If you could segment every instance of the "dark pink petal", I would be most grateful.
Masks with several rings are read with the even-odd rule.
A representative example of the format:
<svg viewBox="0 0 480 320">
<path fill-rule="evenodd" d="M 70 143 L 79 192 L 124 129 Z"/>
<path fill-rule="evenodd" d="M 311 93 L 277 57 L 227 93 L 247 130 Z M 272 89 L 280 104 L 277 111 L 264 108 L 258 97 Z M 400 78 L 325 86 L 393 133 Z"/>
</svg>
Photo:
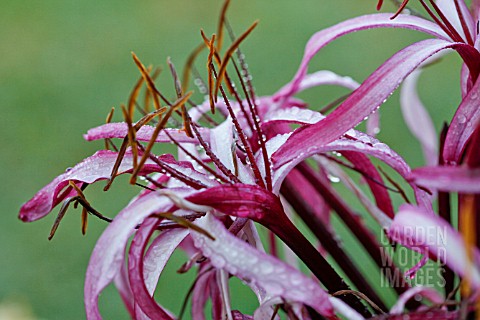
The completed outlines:
<svg viewBox="0 0 480 320">
<path fill-rule="evenodd" d="M 342 152 L 343 156 L 353 164 L 355 168 L 359 170 L 364 176 L 369 177 L 365 179 L 365 180 L 373 194 L 376 203 L 379 208 L 391 218 L 393 218 L 394 215 L 392 203 L 390 196 L 386 188 L 382 186 L 383 180 L 381 176 L 376 168 L 373 164 L 368 157 L 361 153 L 356 152 L 346 151 L 347 152 Z"/>
<path fill-rule="evenodd" d="M 108 123 L 95 128 L 90 129 L 84 136 L 85 140 L 89 141 L 118 138 L 123 139 L 128 135 L 128 128 L 127 124 L 122 122 L 123 123 Z M 156 142 L 171 142 L 171 140 L 165 132 L 166 130 L 177 142 L 192 143 L 198 144 L 198 139 L 188 137 L 185 132 L 185 131 L 177 129 L 163 129 L 156 139 Z M 144 125 L 136 134 L 136 139 L 140 141 L 150 141 L 155 127 L 148 125 Z M 199 129 L 203 137 L 207 142 L 209 139 L 209 129 Z"/>
<path fill-rule="evenodd" d="M 372 112 L 376 110 L 391 94 L 399 85 L 403 79 L 407 76 L 424 61 L 435 53 L 446 49 L 460 47 L 466 49 L 467 45 L 436 40 L 426 40 L 413 44 L 394 55 L 365 80 L 362 85 L 349 96 L 345 101 L 323 120 L 313 125 L 305 126 L 295 131 L 282 148 L 273 155 L 273 160 L 277 167 L 283 164 L 294 155 L 313 146 L 323 146 L 337 139 L 354 127 Z"/>
<path fill-rule="evenodd" d="M 124 259 L 123 259 L 126 247 L 130 237 L 135 231 L 135 227 L 144 221 L 144 219 L 155 212 L 163 212 L 168 211 L 172 204 L 170 199 L 157 193 L 150 193 L 133 201 L 129 205 L 118 214 L 110 225 L 109 224 L 97 242 L 92 254 L 87 270 L 85 285 L 85 306 L 87 315 L 87 319 L 101 319 L 98 307 L 98 298 L 101 292 L 121 270 Z M 193 191 L 186 189 L 178 189 L 177 193 L 186 195 Z"/>
<path fill-rule="evenodd" d="M 461 235 L 449 224 L 444 220 L 436 215 L 432 215 L 417 207 L 409 205 L 402 205 L 399 211 L 396 215 L 388 231 L 388 235 L 392 240 L 397 242 L 406 247 L 419 252 L 426 252 L 429 256 L 439 260 L 451 268 L 454 272 L 463 277 L 469 272 L 469 279 L 472 287 L 479 289 L 480 285 L 480 273 L 478 269 L 478 263 L 473 264 L 471 269 L 464 241 Z M 479 253 L 477 249 L 475 252 L 475 261 L 478 261 Z"/>
<path fill-rule="evenodd" d="M 66 192 L 62 192 L 68 185 L 69 181 L 73 181 L 77 183 L 92 183 L 101 180 L 109 179 L 110 175 L 118 154 L 112 151 L 102 150 L 87 158 L 72 168 L 68 169 L 43 188 L 30 200 L 21 207 L 19 216 L 21 220 L 28 222 L 38 220 L 46 215 L 57 205 L 68 197 L 75 196 L 77 191 L 71 190 Z M 131 152 L 127 152 L 118 171 L 120 174 L 132 171 L 133 161 Z M 147 162 L 142 173 L 149 173 L 159 171 L 159 167 L 151 162 Z"/>
<path fill-rule="evenodd" d="M 420 99 L 416 89 L 418 77 L 420 76 L 421 72 L 420 70 L 416 70 L 405 79 L 400 92 L 400 100 L 401 108 L 405 122 L 412 133 L 420 142 L 427 165 L 436 165 L 438 161 L 438 148 L 437 135 L 431 118 Z"/>
<path fill-rule="evenodd" d="M 137 316 L 142 317 L 142 311 L 149 319 L 169 320 L 173 319 L 163 308 L 156 303 L 152 296 L 156 285 L 148 278 L 152 276 L 157 279 L 156 265 L 147 265 L 147 274 L 144 276 L 144 253 L 151 236 L 157 227 L 160 221 L 158 218 L 147 218 L 141 225 L 138 231 L 136 232 L 130 247 L 128 264 L 130 285 L 132 289 L 136 303 L 142 310 L 136 310 Z M 166 260 L 159 263 L 162 270 L 175 247 L 166 249 L 165 256 Z M 145 281 L 148 280 L 148 289 Z M 156 261 L 149 261 L 152 263 Z"/>
<path fill-rule="evenodd" d="M 412 171 L 411 179 L 420 186 L 435 190 L 451 192 L 468 193 L 480 193 L 480 168 L 457 167 L 443 166 L 437 166 L 435 167 L 424 167 L 418 168 Z"/>
<path fill-rule="evenodd" d="M 294 268 L 267 254 L 259 251 L 233 235 L 212 215 L 208 214 L 205 218 L 199 219 L 196 223 L 215 237 L 214 241 L 198 233 L 192 233 L 195 244 L 211 262 L 216 268 L 223 269 L 238 277 L 248 283 L 252 283 L 262 288 L 268 297 L 281 297 L 289 301 L 299 302 L 310 306 L 321 314 L 328 317 L 333 315 L 333 309 L 330 303 L 328 294 L 314 281 L 310 279 Z"/>
<path fill-rule="evenodd" d="M 114 282 L 115 286 L 119 292 L 122 299 L 131 317 L 134 318 L 135 316 L 135 304 L 133 295 L 128 278 L 128 272 L 127 268 L 126 263 L 123 263 L 120 270 L 114 278 Z"/>
<path fill-rule="evenodd" d="M 210 188 L 204 191 L 201 191 L 187 197 L 186 200 L 199 205 L 203 205 L 212 207 L 221 212 L 227 213 L 234 216 L 261 219 L 268 215 L 273 215 L 277 212 L 284 212 L 279 198 L 265 189 L 256 185 L 236 184 L 232 185 L 222 185 Z"/>
<path fill-rule="evenodd" d="M 290 84 L 290 88 L 285 87 L 275 95 L 279 98 L 291 96 L 294 92 L 298 91 L 298 88 L 306 75 L 309 62 L 315 56 L 318 51 L 329 43 L 338 38 L 347 34 L 358 31 L 363 30 L 379 28 L 406 28 L 424 32 L 440 39 L 449 40 L 449 37 L 443 32 L 439 26 L 427 20 L 413 16 L 405 15 L 400 15 L 394 19 L 390 19 L 391 14 L 374 14 L 354 18 L 340 23 L 336 25 L 318 32 L 312 36 L 306 46 L 303 58 L 299 68 L 296 74 Z"/>
<path fill-rule="evenodd" d="M 204 271 L 207 269 L 204 267 L 199 268 L 199 275 L 198 275 L 192 295 L 192 307 L 191 311 L 193 320 L 205 320 L 204 310 L 207 301 L 209 297 L 210 285 L 212 283 L 215 276 L 215 269 L 208 271 Z"/>
<path fill-rule="evenodd" d="M 298 192 L 295 196 L 303 200 L 310 207 L 315 214 L 326 226 L 330 227 L 330 208 L 323 198 L 319 193 L 307 180 L 298 170 L 292 170 L 288 176 L 289 182 L 293 185 L 294 189 Z"/>
<path fill-rule="evenodd" d="M 467 142 L 477 126 L 480 122 L 480 82 L 478 79 L 475 84 L 465 97 L 464 97 L 451 122 L 445 141 L 443 155 L 445 161 L 454 164 L 459 162 Z"/>
<path fill-rule="evenodd" d="M 130 250 L 132 257 L 129 261 L 134 268 L 129 270 L 131 275 L 129 280 L 134 283 L 134 292 L 141 290 L 143 295 L 146 295 L 145 300 L 147 300 L 147 304 L 156 305 L 156 303 L 153 299 L 153 294 L 157 285 L 160 276 L 166 264 L 174 251 L 190 232 L 185 229 L 173 229 L 162 232 L 151 244 L 144 259 L 140 252 L 136 252 L 137 248 L 132 249 L 133 243 Z M 137 319 L 143 316 L 149 316 L 141 311 L 142 305 L 137 301 L 143 299 L 137 294 L 135 294 L 136 301 L 140 305 L 140 309 L 137 309 Z M 144 246 L 148 240 L 144 238 Z M 140 277 L 143 272 L 143 281 Z M 138 247 L 142 244 L 137 243 Z"/>
</svg>

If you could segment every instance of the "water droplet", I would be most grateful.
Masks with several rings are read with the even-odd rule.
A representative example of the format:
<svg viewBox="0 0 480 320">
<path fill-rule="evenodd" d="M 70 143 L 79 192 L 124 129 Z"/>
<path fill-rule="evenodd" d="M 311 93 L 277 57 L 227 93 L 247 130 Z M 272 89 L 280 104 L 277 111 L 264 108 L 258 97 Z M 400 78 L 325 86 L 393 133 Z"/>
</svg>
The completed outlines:
<svg viewBox="0 0 480 320">
<path fill-rule="evenodd" d="M 336 176 L 329 174 L 328 175 L 328 179 L 333 183 L 338 183 L 340 182 L 340 178 Z"/>
<path fill-rule="evenodd" d="M 72 170 L 74 168 L 70 167 L 68 167 L 65 169 L 65 173 L 66 173 Z"/>
<path fill-rule="evenodd" d="M 464 116 L 466 115 L 460 114 L 458 117 L 458 122 L 461 124 L 465 123 L 467 120 L 468 119 Z"/>
</svg>

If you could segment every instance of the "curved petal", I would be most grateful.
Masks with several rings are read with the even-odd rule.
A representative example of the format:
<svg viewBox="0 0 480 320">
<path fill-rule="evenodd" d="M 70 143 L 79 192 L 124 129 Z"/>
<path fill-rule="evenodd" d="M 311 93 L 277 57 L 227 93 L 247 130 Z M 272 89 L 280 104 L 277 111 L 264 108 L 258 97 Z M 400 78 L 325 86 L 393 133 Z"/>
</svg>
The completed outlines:
<svg viewBox="0 0 480 320">
<path fill-rule="evenodd" d="M 418 78 L 421 74 L 421 70 L 414 70 L 404 81 L 400 91 L 400 101 L 402 113 L 406 124 L 414 136 L 418 139 L 421 144 L 427 165 L 436 165 L 438 161 L 438 157 L 437 153 L 438 149 L 437 137 L 433 123 L 431 118 L 420 99 L 416 89 Z"/>
<path fill-rule="evenodd" d="M 127 243 L 130 237 L 134 232 L 136 226 L 152 213 L 160 211 L 168 211 L 172 204 L 169 198 L 152 192 L 142 197 L 138 198 L 132 202 L 116 216 L 112 223 L 108 226 L 99 239 L 94 249 L 87 269 L 84 292 L 85 296 L 85 304 L 87 315 L 87 319 L 101 319 L 98 307 L 98 298 L 102 290 L 108 285 L 121 269 L 123 262 L 123 258 Z M 176 191 L 186 195 L 193 191 L 186 189 L 180 189 Z"/>
<path fill-rule="evenodd" d="M 318 144 L 314 144 L 302 150 L 295 150 L 295 152 L 279 161 L 274 167 L 275 171 L 274 180 L 275 191 L 278 188 L 286 174 L 299 163 L 315 154 L 336 151 L 354 151 L 373 156 L 383 161 L 394 169 L 405 178 L 408 178 L 411 169 L 405 161 L 385 144 L 374 138 L 362 133 L 355 131 L 355 138 L 341 138 L 329 143 L 325 145 Z M 282 136 L 278 138 L 284 140 L 286 136 Z M 284 166 L 279 164 L 284 162 Z"/>
<path fill-rule="evenodd" d="M 119 123 L 108 123 L 88 130 L 84 136 L 84 140 L 91 141 L 103 139 L 124 138 L 128 135 L 128 125 L 123 122 Z M 169 143 L 172 141 L 166 133 L 173 137 L 176 141 L 186 143 L 193 143 L 198 144 L 198 140 L 195 138 L 191 138 L 186 135 L 185 131 L 178 129 L 172 129 L 166 128 L 161 131 L 155 141 Z M 155 128 L 155 127 L 148 125 L 143 125 L 136 133 L 136 139 L 139 141 L 150 141 Z M 205 140 L 209 142 L 209 129 L 201 128 L 199 130 Z"/>
<path fill-rule="evenodd" d="M 460 20 L 459 16 L 458 11 L 454 3 L 457 2 L 461 11 L 469 33 L 472 38 L 475 33 L 475 24 L 472 16 L 468 7 L 463 0 L 454 0 L 456 1 L 448 0 L 436 0 L 436 4 L 449 21 L 454 27 L 457 32 L 466 40 L 465 33 Z"/>
<path fill-rule="evenodd" d="M 424 32 L 440 39 L 449 40 L 449 37 L 435 24 L 427 20 L 413 16 L 405 15 L 399 15 L 394 20 L 390 19 L 392 14 L 375 14 L 357 17 L 340 23 L 336 25 L 318 32 L 311 37 L 306 46 L 303 58 L 299 68 L 291 83 L 289 88 L 285 87 L 281 92 L 277 93 L 278 98 L 291 96 L 296 91 L 307 72 L 308 63 L 318 52 L 322 48 L 334 40 L 344 35 L 354 32 L 362 30 L 378 28 L 406 28 Z"/>
<path fill-rule="evenodd" d="M 309 109 L 301 108 L 294 106 L 289 108 L 277 109 L 272 112 L 268 113 L 263 120 L 262 124 L 263 126 L 267 125 L 271 122 L 290 123 L 294 123 L 311 124 L 316 123 L 321 120 L 325 118 L 325 116 L 318 112 Z"/>
<path fill-rule="evenodd" d="M 375 199 L 378 208 L 387 214 L 392 219 L 394 215 L 394 212 L 391 199 L 389 194 L 387 190 L 383 185 L 383 180 L 381 176 L 376 168 L 373 164 L 368 157 L 361 153 L 355 152 L 345 151 L 347 152 L 342 152 L 343 156 L 354 165 L 355 168 L 359 170 L 366 179 L 365 179 Z"/>
<path fill-rule="evenodd" d="M 268 298 L 281 297 L 287 300 L 303 303 L 310 306 L 324 316 L 333 316 L 333 309 L 328 299 L 328 294 L 315 282 L 307 277 L 297 270 L 275 258 L 259 251 L 233 235 L 212 215 L 208 214 L 205 218 L 198 219 L 196 223 L 215 237 L 214 241 L 196 232 L 192 234 L 195 244 L 211 262 L 213 266 L 227 271 L 248 283 L 253 283 L 264 289 Z"/>
<path fill-rule="evenodd" d="M 172 254 L 189 233 L 187 229 L 173 229 L 162 232 L 151 244 L 144 259 L 142 253 L 136 251 L 141 245 L 136 234 L 137 244 L 135 248 L 133 241 L 130 249 L 131 255 L 133 259 L 128 259 L 134 269 L 130 269 L 130 281 L 135 284 L 130 286 L 133 288 L 135 293 L 144 282 L 144 287 L 141 288 L 143 294 L 147 293 L 147 303 L 156 304 L 152 297 L 161 274 Z M 136 300 L 140 307 L 137 311 L 137 318 L 143 316 L 147 316 L 151 313 L 144 314 L 141 310 L 143 304 L 138 303 L 138 300 L 141 300 L 138 294 L 135 295 Z M 143 273 L 143 279 L 138 277 Z"/>
<path fill-rule="evenodd" d="M 210 146 L 213 152 L 218 158 L 226 168 L 235 173 L 234 165 L 233 152 L 234 143 L 233 134 L 233 124 L 229 116 L 225 121 L 211 130 L 210 140 Z"/>
<path fill-rule="evenodd" d="M 186 232 L 178 237 L 173 237 L 173 239 L 169 239 L 170 234 L 164 232 L 157 238 L 144 261 L 144 253 L 151 236 L 157 227 L 160 220 L 157 218 L 148 218 L 143 222 L 133 238 L 129 251 L 129 259 L 128 264 L 130 285 L 134 294 L 136 304 L 142 309 L 137 311 L 137 318 L 143 318 L 145 314 L 149 319 L 170 320 L 172 319 L 164 309 L 156 303 L 152 296 L 159 276 L 169 258 L 180 242 L 186 236 Z"/>
<path fill-rule="evenodd" d="M 331 71 L 325 70 L 321 70 L 304 76 L 298 84 L 288 83 L 283 87 L 274 95 L 272 97 L 275 102 L 283 98 L 288 94 L 290 96 L 294 95 L 299 92 L 303 91 L 310 88 L 322 85 L 333 85 L 342 86 L 354 90 L 360 85 L 350 77 L 345 76 L 341 76 Z"/>
<path fill-rule="evenodd" d="M 440 191 L 466 193 L 480 193 L 480 168 L 457 167 L 443 166 L 438 166 L 434 167 L 426 167 L 418 168 L 412 171 L 411 178 L 418 185 Z"/>
<path fill-rule="evenodd" d="M 278 166 L 284 164 L 292 155 L 313 145 L 325 145 L 340 137 L 359 123 L 385 101 L 399 85 L 403 79 L 407 76 L 424 61 L 435 53 L 447 49 L 466 45 L 433 39 L 421 41 L 406 48 L 397 53 L 388 60 L 363 82 L 361 86 L 350 95 L 345 101 L 323 120 L 313 125 L 305 126 L 297 130 L 289 139 L 273 156 L 273 160 Z"/>
<path fill-rule="evenodd" d="M 471 264 L 467 256 L 466 247 L 462 236 L 456 231 L 446 221 L 439 217 L 434 215 L 428 214 L 420 208 L 409 205 L 403 205 L 395 217 L 388 232 L 388 237 L 404 246 L 420 252 L 428 252 L 429 256 L 437 258 L 443 263 L 450 267 L 454 272 L 463 277 L 468 273 L 469 279 L 473 288 L 480 288 L 480 273 L 477 264 L 470 268 Z M 477 249 L 474 256 L 478 257 L 478 250 Z"/>
<path fill-rule="evenodd" d="M 475 84 L 465 97 L 464 97 L 451 122 L 445 141 L 443 155 L 445 161 L 454 164 L 459 162 L 463 151 L 470 137 L 473 133 L 475 129 L 480 122 L 480 82 L 478 79 Z"/>
<path fill-rule="evenodd" d="M 29 222 L 37 220 L 45 216 L 57 205 L 68 197 L 74 196 L 78 193 L 71 188 L 65 189 L 68 185 L 69 181 L 89 184 L 101 180 L 105 180 L 110 178 L 111 172 L 118 155 L 115 151 L 102 150 L 87 158 L 73 167 L 68 169 L 43 188 L 30 200 L 23 205 L 20 210 L 19 217 L 22 221 Z M 133 160 L 131 152 L 127 152 L 118 170 L 119 174 L 130 172 L 133 166 Z M 142 172 L 147 173 L 156 172 L 160 170 L 158 166 L 148 161 Z"/>
</svg>

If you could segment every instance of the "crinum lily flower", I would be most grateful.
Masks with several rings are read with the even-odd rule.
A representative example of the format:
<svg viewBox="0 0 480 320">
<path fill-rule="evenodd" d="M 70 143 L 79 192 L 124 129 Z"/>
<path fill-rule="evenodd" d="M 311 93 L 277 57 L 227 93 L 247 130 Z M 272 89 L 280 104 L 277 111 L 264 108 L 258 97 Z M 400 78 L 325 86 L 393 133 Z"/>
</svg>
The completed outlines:
<svg viewBox="0 0 480 320">
<path fill-rule="evenodd" d="M 279 146 L 278 141 L 267 141 L 267 135 L 278 135 L 271 124 L 279 121 L 283 123 L 282 132 L 288 123 L 301 123 L 305 116 L 297 106 L 299 102 L 295 99 L 287 106 L 290 110 L 275 113 L 275 108 L 269 108 L 272 97 L 256 99 L 249 79 L 245 83 L 239 73 L 245 99 L 240 99 L 225 69 L 229 53 L 238 47 L 239 43 L 255 26 L 235 40 L 223 59 L 219 58 L 220 41 L 205 39 L 209 48 L 209 79 L 210 99 L 186 112 L 185 103 L 191 103 L 189 94 L 183 94 L 174 67 L 170 64 L 176 85 L 177 101 L 171 102 L 156 89 L 147 69 L 133 56 L 143 76 L 132 93 L 128 108 L 123 108 L 126 123 L 113 123 L 90 130 L 84 138 L 88 140 L 106 139 L 108 145 L 113 145 L 112 138 L 122 138 L 124 144 L 117 151 L 101 150 L 59 176 L 41 190 L 21 208 L 20 217 L 23 221 L 34 221 L 47 215 L 54 207 L 63 202 L 50 236 L 52 238 L 69 205 L 74 202 L 83 206 L 83 221 L 90 213 L 110 223 L 96 245 L 88 268 L 85 289 L 85 304 L 88 319 L 100 319 L 98 299 L 101 292 L 110 282 L 114 281 L 132 317 L 142 319 L 172 319 L 173 315 L 154 301 L 153 296 L 158 278 L 170 256 L 177 247 L 182 246 L 192 256 L 184 269 L 188 269 L 190 264 L 200 264 L 192 299 L 192 317 L 202 320 L 206 299 L 212 299 L 212 314 L 215 319 L 244 316 L 231 309 L 227 284 L 229 276 L 237 276 L 250 286 L 258 297 L 260 304 L 254 315 L 260 319 L 275 317 L 275 305 L 282 305 L 288 314 L 301 318 L 320 315 L 335 319 L 335 310 L 353 319 L 369 316 L 370 312 L 357 296 L 350 294 L 336 298 L 327 294 L 351 290 L 338 273 L 296 227 L 286 215 L 279 197 L 280 186 L 288 171 L 276 172 L 272 170 L 270 156 Z M 108 180 L 107 190 L 118 174 L 132 174 L 132 183 L 140 176 L 149 182 L 144 191 L 113 219 L 108 218 L 96 211 L 86 198 L 84 192 L 88 185 L 101 180 Z M 264 252 L 253 221 L 262 224 L 285 242 L 305 263 L 320 282 L 314 281 L 295 268 Z M 145 80 L 156 110 L 145 114 L 137 123 L 132 123 L 133 108 L 140 85 Z M 153 144 L 173 143 L 178 147 L 178 160 L 168 154 L 157 156 L 152 153 Z M 198 122 L 203 118 L 216 122 L 205 113 L 209 109 L 221 113 L 226 119 L 212 128 L 201 127 Z M 183 112 L 184 129 L 166 128 L 167 122 L 176 111 Z M 327 83 L 344 80 L 332 73 L 316 76 Z M 351 276 L 359 287 L 371 288 L 357 272 Z M 221 83 L 222 76 L 236 102 L 232 104 Z M 159 116 L 155 128 L 146 124 Z M 221 101 L 212 95 L 217 89 L 221 94 Z M 246 73 L 245 63 L 240 59 L 241 69 Z M 213 59 L 219 63 L 218 72 L 214 66 Z M 216 86 L 212 83 L 214 74 L 217 78 Z M 162 108 L 160 98 L 168 106 Z M 309 118 L 320 116 L 306 113 Z M 272 121 L 267 121 L 267 110 Z M 355 270 L 349 265 L 347 270 Z"/>
<path fill-rule="evenodd" d="M 472 111 L 473 90 L 478 76 L 477 51 L 470 43 L 459 42 L 441 27 L 420 18 L 400 15 L 393 20 L 382 14 L 350 20 L 314 35 L 308 44 L 301 66 L 293 80 L 271 96 L 257 98 L 239 45 L 254 28 L 256 23 L 236 39 L 231 31 L 232 44 L 221 57 L 227 0 L 221 14 L 218 33 L 210 38 L 203 34 L 205 47 L 209 52 L 207 62 L 207 84 L 197 77 L 200 92 L 209 95 L 203 103 L 197 104 L 179 80 L 173 64 L 169 64 L 175 83 L 175 102 L 158 91 L 149 70 L 134 56 L 142 76 L 133 91 L 127 107 L 122 109 L 125 123 L 109 123 L 90 130 L 85 136 L 87 141 L 105 139 L 107 146 L 114 146 L 113 139 L 123 139 L 122 145 L 114 151 L 103 149 L 57 177 L 21 208 L 20 218 L 25 221 L 35 221 L 47 215 L 56 206 L 63 203 L 51 234 L 51 238 L 70 203 L 79 203 L 83 208 L 83 221 L 89 213 L 109 222 L 94 250 L 88 267 L 85 288 L 85 305 L 88 319 L 101 319 L 97 301 L 103 289 L 114 281 L 131 316 L 136 319 L 174 319 L 173 313 L 161 306 L 153 297 L 160 275 L 173 252 L 180 247 L 190 256 L 180 270 L 184 273 L 197 264 L 197 276 L 191 290 L 193 319 L 205 319 L 206 300 L 211 300 L 211 318 L 219 319 L 273 319 L 281 309 L 291 319 L 337 318 L 337 314 L 349 319 L 401 317 L 404 309 L 415 310 L 409 317 L 457 318 L 461 311 L 444 309 L 445 299 L 437 291 L 426 287 L 410 288 L 389 256 L 380 254 L 380 243 L 350 204 L 346 203 L 332 185 L 332 180 L 341 180 L 373 218 L 379 230 L 385 230 L 390 239 L 423 254 L 425 258 L 406 272 L 413 277 L 428 258 L 441 260 L 456 274 L 468 279 L 464 293 L 469 299 L 478 289 L 477 251 L 471 249 L 471 238 L 464 239 L 449 224 L 432 213 L 432 191 L 463 193 L 470 212 L 472 195 L 478 193 L 478 133 L 473 143 L 467 143 L 472 133 L 460 125 L 443 141 L 442 151 L 461 148 L 468 166 L 428 167 L 412 170 L 400 156 L 373 136 L 354 129 L 357 124 L 378 107 L 409 73 L 433 54 L 446 48 L 456 48 L 470 69 L 464 68 L 465 110 Z M 348 77 L 342 77 L 328 71 L 320 71 L 307 75 L 307 64 L 320 48 L 339 36 L 348 32 L 377 26 L 400 26 L 424 31 L 439 38 L 414 45 L 395 55 L 360 85 Z M 398 276 L 390 284 L 400 296 L 388 315 L 386 300 L 369 282 L 339 241 L 335 228 L 330 222 L 330 210 L 334 210 L 380 270 Z M 145 189 L 113 219 L 102 216 L 85 197 L 84 189 L 100 180 L 107 180 L 107 190 L 118 174 L 131 174 L 131 182 Z M 294 96 L 300 91 L 324 84 L 343 86 L 355 91 L 328 116 L 305 108 L 306 104 Z M 250 287 L 259 300 L 259 306 L 251 317 L 232 308 L 227 280 L 232 276 L 237 277 Z M 414 192 L 417 205 L 405 204 L 395 211 L 389 191 L 402 194 L 406 202 L 410 202 L 399 186 L 385 174 L 394 187 L 387 187 L 382 176 L 368 156 L 375 157 L 399 174 Z M 156 111 L 142 110 L 142 119 L 133 123 L 133 114 L 142 83 L 146 83 L 148 100 L 153 103 Z M 419 232 L 409 232 L 417 226 L 445 230 L 449 243 L 428 243 Z M 371 198 L 344 172 L 343 167 L 360 173 L 371 193 Z M 295 222 L 294 211 L 318 241 L 318 250 L 299 230 Z M 155 155 L 154 146 L 172 143 L 177 147 L 177 154 Z M 433 307 L 427 308 L 409 300 L 420 295 L 433 303 Z M 266 250 L 257 230 L 259 224 L 269 230 Z M 304 263 L 313 277 L 302 273 L 297 264 L 297 258 Z M 183 127 L 171 127 L 177 114 L 182 117 Z M 235 88 L 233 77 L 238 78 L 240 91 Z M 276 238 L 286 245 L 278 249 Z M 447 255 L 439 256 L 440 249 L 446 249 Z M 141 178 L 147 185 L 136 183 Z M 233 72 L 226 67 L 233 63 Z M 444 162 L 453 163 L 461 157 Z M 338 266 L 332 268 L 332 259 Z"/>
</svg>

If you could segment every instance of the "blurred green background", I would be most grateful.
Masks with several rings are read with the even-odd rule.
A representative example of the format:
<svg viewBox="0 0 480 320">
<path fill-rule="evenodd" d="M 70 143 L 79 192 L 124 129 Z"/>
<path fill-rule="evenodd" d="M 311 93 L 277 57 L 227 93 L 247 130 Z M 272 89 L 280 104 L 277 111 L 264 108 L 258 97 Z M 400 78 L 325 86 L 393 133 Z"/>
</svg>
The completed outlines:
<svg viewBox="0 0 480 320">
<path fill-rule="evenodd" d="M 16 217 L 20 206 L 57 175 L 103 146 L 101 142 L 86 143 L 81 137 L 89 128 L 102 124 L 109 109 L 126 102 L 131 88 L 139 75 L 129 52 L 134 51 L 145 64 L 164 65 L 169 55 L 180 70 L 189 53 L 201 40 L 199 30 L 203 27 L 209 35 L 215 31 L 221 0 L 99 0 L 66 1 L 62 0 L 2 0 L 0 6 L 0 100 L 1 116 L 0 137 L 2 144 L 1 168 L 0 273 L 0 311 L 13 304 L 18 304 L 35 319 L 81 319 L 85 317 L 83 307 L 83 280 L 89 257 L 96 240 L 105 227 L 104 223 L 91 219 L 86 237 L 80 234 L 80 215 L 78 210 L 69 211 L 52 242 L 46 240 L 57 211 L 37 223 L 23 224 Z M 259 25 L 242 47 L 250 67 L 258 95 L 271 94 L 291 79 L 300 61 L 305 43 L 314 32 L 347 18 L 375 11 L 376 0 L 277 0 L 273 1 L 233 0 L 229 13 L 230 22 L 238 34 L 256 19 L 261 20 Z M 329 69 L 361 81 L 395 51 L 424 36 L 404 30 L 362 32 L 347 36 L 328 46 L 313 62 L 310 70 Z M 450 116 L 459 98 L 458 81 L 459 60 L 453 55 L 431 68 L 421 80 L 422 97 L 432 113 L 437 128 Z M 402 123 L 397 93 L 382 108 L 383 129 L 379 137 L 387 141 L 414 166 L 422 165 L 420 149 Z M 113 217 L 139 189 L 130 189 L 119 181 L 110 193 L 88 192 L 89 198 L 101 212 Z M 163 278 L 159 289 L 166 306 L 177 313 L 191 276 Z M 105 319 L 123 319 L 127 316 L 115 291 L 110 287 L 100 299 Z M 330 87 L 311 90 L 302 96 L 318 109 L 346 92 Z M 170 77 L 165 73 L 160 76 L 159 87 L 172 96 Z M 205 63 L 201 60 L 196 66 L 202 71 Z M 394 7 L 387 3 L 384 11 Z M 179 265 L 170 267 L 173 272 Z"/>
</svg>

